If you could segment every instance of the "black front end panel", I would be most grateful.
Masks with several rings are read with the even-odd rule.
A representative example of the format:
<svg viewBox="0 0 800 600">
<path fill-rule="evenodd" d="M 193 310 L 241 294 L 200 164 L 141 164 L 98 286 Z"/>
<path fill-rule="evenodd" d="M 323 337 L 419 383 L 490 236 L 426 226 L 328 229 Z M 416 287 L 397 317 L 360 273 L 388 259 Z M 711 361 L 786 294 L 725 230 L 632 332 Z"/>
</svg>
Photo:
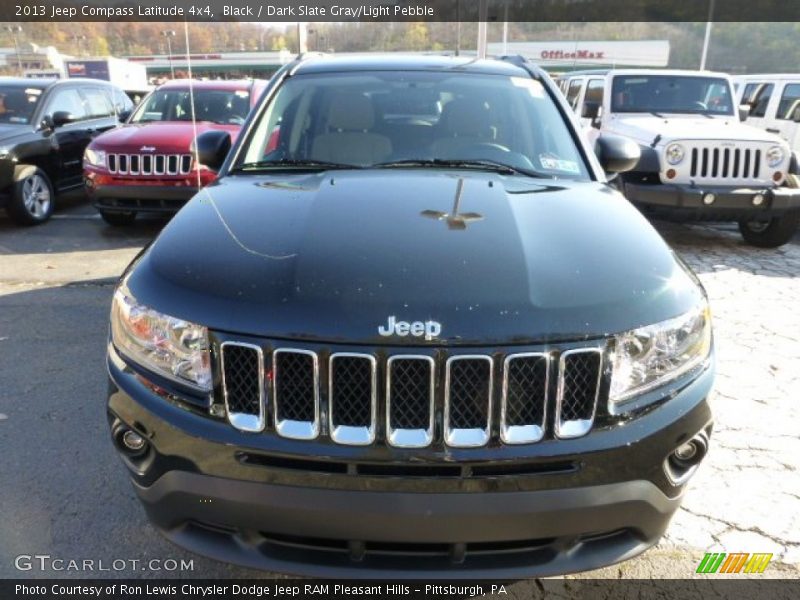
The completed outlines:
<svg viewBox="0 0 800 600">
<path fill-rule="evenodd" d="M 214 393 L 200 398 L 128 363 L 109 345 L 110 388 L 108 410 L 113 439 L 152 522 L 171 540 L 198 553 L 256 568 L 317 576 L 392 577 L 530 577 L 586 570 L 628 559 L 657 542 L 678 507 L 686 477 L 678 481 L 664 463 L 675 448 L 698 436 L 710 435 L 711 417 L 706 399 L 713 379 L 713 364 L 656 393 L 664 397 L 624 418 L 608 413 L 608 350 L 600 340 L 548 347 L 427 348 L 335 346 L 277 341 L 216 334 L 212 338 Z M 132 430 L 147 440 L 144 448 L 134 453 L 122 443 L 124 432 Z"/>
</svg>

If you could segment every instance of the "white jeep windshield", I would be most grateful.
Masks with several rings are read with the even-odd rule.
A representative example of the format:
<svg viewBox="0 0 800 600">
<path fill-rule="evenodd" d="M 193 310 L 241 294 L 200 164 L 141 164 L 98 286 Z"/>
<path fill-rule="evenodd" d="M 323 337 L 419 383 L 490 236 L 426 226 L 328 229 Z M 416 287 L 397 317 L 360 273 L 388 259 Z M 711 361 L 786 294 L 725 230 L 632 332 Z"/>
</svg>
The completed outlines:
<svg viewBox="0 0 800 600">
<path fill-rule="evenodd" d="M 711 77 L 664 75 L 618 75 L 613 78 L 611 113 L 676 113 L 722 115 L 734 115 L 729 83 L 725 78 Z"/>
<path fill-rule="evenodd" d="M 368 168 L 390 166 L 457 166 L 458 161 L 477 168 L 505 165 L 519 172 L 542 177 L 589 178 L 586 166 L 563 117 L 540 82 L 529 78 L 439 71 L 362 72 L 307 74 L 288 78 L 277 91 L 245 143 L 244 150 L 234 168 L 266 168 L 315 162 L 331 166 Z"/>
</svg>

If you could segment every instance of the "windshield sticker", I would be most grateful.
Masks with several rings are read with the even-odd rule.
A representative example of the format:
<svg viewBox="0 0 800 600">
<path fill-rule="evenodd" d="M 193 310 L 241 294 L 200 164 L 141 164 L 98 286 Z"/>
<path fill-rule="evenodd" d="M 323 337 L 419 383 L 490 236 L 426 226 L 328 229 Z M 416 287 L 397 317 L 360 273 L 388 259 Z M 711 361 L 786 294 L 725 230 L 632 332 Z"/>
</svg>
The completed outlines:
<svg viewBox="0 0 800 600">
<path fill-rule="evenodd" d="M 580 170 L 577 162 L 555 158 L 543 155 L 540 155 L 539 158 L 541 166 L 546 169 L 579 174 Z"/>
<path fill-rule="evenodd" d="M 248 97 L 249 93 L 248 91 L 244 90 L 238 90 L 234 92 L 237 97 L 244 98 Z"/>
<path fill-rule="evenodd" d="M 23 117 L 18 117 L 11 116 L 8 120 L 9 123 L 14 123 L 25 124 L 27 123 L 27 119 Z"/>
<path fill-rule="evenodd" d="M 527 89 L 531 96 L 538 98 L 543 98 L 544 92 L 541 82 L 535 80 L 519 77 L 511 77 L 512 84 L 517 87 Z"/>
<path fill-rule="evenodd" d="M 35 96 L 37 96 L 41 94 L 42 90 L 35 88 L 29 88 L 25 89 L 25 94 Z"/>
</svg>

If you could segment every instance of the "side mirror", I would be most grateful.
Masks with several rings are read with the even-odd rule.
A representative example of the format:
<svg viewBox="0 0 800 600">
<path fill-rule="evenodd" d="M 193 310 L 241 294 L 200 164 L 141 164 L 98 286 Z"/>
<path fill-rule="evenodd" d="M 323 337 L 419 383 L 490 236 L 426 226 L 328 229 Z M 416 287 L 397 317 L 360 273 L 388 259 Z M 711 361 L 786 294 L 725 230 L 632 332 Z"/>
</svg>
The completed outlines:
<svg viewBox="0 0 800 600">
<path fill-rule="evenodd" d="M 52 116 L 52 122 L 54 127 L 57 128 L 76 121 L 75 116 L 71 112 L 67 111 L 55 111 Z"/>
<path fill-rule="evenodd" d="M 641 157 L 641 152 L 638 144 L 626 138 L 612 135 L 602 135 L 597 138 L 595 145 L 595 152 L 604 170 L 608 173 L 619 173 L 629 171 L 636 167 Z"/>
<path fill-rule="evenodd" d="M 55 125 L 53 119 L 50 115 L 45 115 L 42 119 L 40 126 L 41 130 L 51 131 L 55 129 Z"/>
<path fill-rule="evenodd" d="M 118 120 L 122 123 L 126 122 L 132 113 L 132 110 L 128 109 L 129 110 L 122 110 L 117 113 Z"/>
<path fill-rule="evenodd" d="M 738 116 L 740 121 L 745 121 L 748 117 L 752 107 L 748 104 L 743 104 L 738 106 Z"/>
<path fill-rule="evenodd" d="M 198 159 L 201 164 L 217 172 L 224 162 L 231 147 L 231 137 L 229 133 L 224 131 L 212 130 L 214 131 L 207 131 L 198 135 L 192 147 L 192 151 L 197 153 Z"/>
</svg>

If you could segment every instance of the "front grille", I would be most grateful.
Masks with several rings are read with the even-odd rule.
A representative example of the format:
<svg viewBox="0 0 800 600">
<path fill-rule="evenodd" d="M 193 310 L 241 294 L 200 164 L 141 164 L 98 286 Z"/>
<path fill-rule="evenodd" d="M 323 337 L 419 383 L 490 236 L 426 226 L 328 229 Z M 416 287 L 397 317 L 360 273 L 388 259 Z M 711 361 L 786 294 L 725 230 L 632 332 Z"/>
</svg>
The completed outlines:
<svg viewBox="0 0 800 600">
<path fill-rule="evenodd" d="M 529 443 L 538 441 L 543 438 L 544 433 L 549 382 L 549 355 L 542 353 L 528 353 L 507 356 L 504 366 L 503 391 L 501 413 L 501 437 L 505 443 Z"/>
<path fill-rule="evenodd" d="M 138 176 L 161 175 L 185 175 L 191 173 L 193 158 L 191 154 L 128 154 L 108 153 L 107 158 L 107 168 L 110 173 L 121 175 Z"/>
<path fill-rule="evenodd" d="M 435 363 L 430 356 L 398 355 L 390 357 L 387 363 L 386 404 L 387 420 L 387 439 L 391 445 L 399 447 L 424 447 L 432 442 L 435 381 Z"/>
<path fill-rule="evenodd" d="M 504 355 L 476 354 L 443 356 L 439 349 L 434 355 L 334 352 L 278 347 L 267 358 L 259 346 L 226 340 L 220 347 L 222 382 L 225 407 L 231 425 L 244 431 L 261 431 L 270 426 L 281 437 L 304 440 L 325 436 L 342 445 L 368 445 L 380 440 L 397 448 L 422 448 L 437 443 L 460 448 L 480 447 L 488 444 L 493 432 L 503 444 L 531 444 L 550 436 L 570 438 L 587 434 L 594 424 L 602 381 L 603 351 L 601 346 L 581 347 L 558 352 L 523 352 Z"/>
<path fill-rule="evenodd" d="M 237 429 L 254 432 L 261 431 L 265 425 L 265 386 L 263 352 L 259 347 L 253 345 L 233 342 L 226 342 L 221 345 L 221 366 L 226 413 L 229 421 Z"/>
<path fill-rule="evenodd" d="M 556 416 L 556 435 L 561 438 L 579 437 L 586 434 L 591 428 L 594 419 L 599 391 L 602 361 L 602 352 L 598 349 L 579 349 L 565 352 L 560 356 Z"/>
<path fill-rule="evenodd" d="M 691 149 L 690 177 L 696 177 L 716 179 L 758 179 L 760 174 L 761 156 L 761 150 L 757 149 L 710 146 Z"/>
<path fill-rule="evenodd" d="M 281 436 L 297 439 L 313 439 L 319 434 L 319 380 L 317 355 L 311 351 L 291 349 L 279 349 L 273 353 L 273 396 L 276 426 L 277 431 Z"/>
<path fill-rule="evenodd" d="M 488 441 L 490 426 L 493 363 L 490 356 L 455 356 L 448 359 L 446 367 L 445 396 L 445 438 L 448 445 L 458 447 L 483 446 Z"/>
<path fill-rule="evenodd" d="M 375 435 L 376 411 L 376 359 L 370 355 L 350 353 L 338 353 L 331 356 L 329 374 L 330 430 L 332 439 L 337 442 L 352 445 L 365 445 L 373 442 Z"/>
</svg>

